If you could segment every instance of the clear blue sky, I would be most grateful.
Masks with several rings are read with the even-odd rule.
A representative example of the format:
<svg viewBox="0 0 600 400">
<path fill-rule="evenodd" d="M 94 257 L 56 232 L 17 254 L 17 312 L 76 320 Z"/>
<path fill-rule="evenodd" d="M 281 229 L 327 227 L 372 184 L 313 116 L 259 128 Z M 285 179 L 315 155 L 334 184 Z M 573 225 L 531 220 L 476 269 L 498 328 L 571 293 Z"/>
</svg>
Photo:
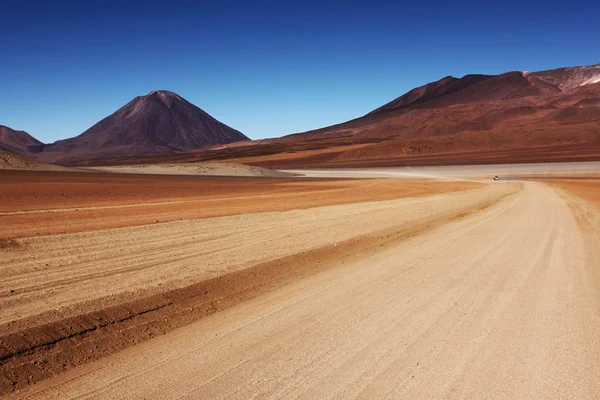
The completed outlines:
<svg viewBox="0 0 600 400">
<path fill-rule="evenodd" d="M 281 2 L 230 2 L 219 4 L 138 1 L 113 2 L 39 2 L 22 1 L 4 2 L 0 9 L 0 124 L 27 131 L 45 143 L 79 134 L 135 97 L 159 88 L 174 91 L 225 123 L 254 138 L 272 137 L 318 128 L 360 116 L 413 88 L 447 75 L 462 76 L 468 73 L 494 74 L 514 70 L 535 70 L 600 63 L 600 5 L 596 2 L 504 1 L 492 6 L 486 1 L 345 2 L 305 1 L 292 5 Z"/>
</svg>

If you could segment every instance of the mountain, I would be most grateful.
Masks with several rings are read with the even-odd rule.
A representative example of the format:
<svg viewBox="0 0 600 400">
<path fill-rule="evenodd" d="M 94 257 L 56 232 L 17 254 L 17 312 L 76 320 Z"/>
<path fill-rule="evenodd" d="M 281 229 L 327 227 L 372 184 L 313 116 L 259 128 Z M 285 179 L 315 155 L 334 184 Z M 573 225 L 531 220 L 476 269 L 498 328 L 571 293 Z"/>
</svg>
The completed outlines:
<svg viewBox="0 0 600 400">
<path fill-rule="evenodd" d="M 268 141 L 264 145 L 313 149 L 320 148 L 319 154 L 303 160 L 301 151 L 296 153 L 295 159 L 288 157 L 283 161 L 263 165 L 271 167 L 310 165 L 388 165 L 412 163 L 416 157 L 429 157 L 436 154 L 459 154 L 507 149 L 507 154 L 532 149 L 542 155 L 544 146 L 552 146 L 554 154 L 560 155 L 559 146 L 575 146 L 579 149 L 586 149 L 582 144 L 600 145 L 600 64 L 591 66 L 571 67 L 537 72 L 515 71 L 497 75 L 467 75 L 461 78 L 449 76 L 416 88 L 363 116 L 344 123 L 312 131 L 290 135 Z M 586 156 L 599 158 L 600 154 Z M 255 147 L 253 153 L 261 153 Z M 577 158 L 576 153 L 568 156 Z"/>
<path fill-rule="evenodd" d="M 100 159 L 157 154 L 164 154 L 186 152 L 217 144 L 225 144 L 248 139 L 244 134 L 218 121 L 202 110 L 175 93 L 163 90 L 155 90 L 144 96 L 137 97 L 111 115 L 100 121 L 77 137 L 58 141 L 45 147 L 39 158 L 45 161 L 66 163 L 81 160 Z"/>
<path fill-rule="evenodd" d="M 25 155 L 41 151 L 44 146 L 44 144 L 31 136 L 27 132 L 14 130 L 5 126 L 0 125 L 0 150 L 7 151 L 16 154 Z"/>
<path fill-rule="evenodd" d="M 563 68 L 532 73 L 515 71 L 497 75 L 467 75 L 462 78 L 446 77 L 440 80 L 414 89 L 368 114 L 369 115 L 412 108 L 420 108 L 445 107 L 458 104 L 516 99 L 535 96 L 544 96 L 573 90 L 591 84 L 600 82 L 600 64 L 591 66 Z"/>
<path fill-rule="evenodd" d="M 523 72 L 510 72 L 499 75 L 467 75 L 462 78 L 446 77 L 441 80 L 412 90 L 400 97 L 370 113 L 374 114 L 384 112 L 395 111 L 403 109 L 420 107 L 424 108 L 445 107 L 456 104 L 504 100 L 551 94 L 560 92 L 559 88 L 539 78 L 534 74 Z"/>
<path fill-rule="evenodd" d="M 1 139 L 0 148 L 15 152 L 27 151 L 44 161 L 65 163 L 108 162 L 115 157 L 120 162 L 146 162 L 136 156 L 153 155 L 153 160 L 187 161 L 230 160 L 272 167 L 379 165 L 417 164 L 424 160 L 431 162 L 467 163 L 476 160 L 491 160 L 495 162 L 549 160 L 600 160 L 600 64 L 588 66 L 570 67 L 536 72 L 514 71 L 496 75 L 471 74 L 460 78 L 449 76 L 416 88 L 363 116 L 347 122 L 317 130 L 257 141 L 250 141 L 241 133 L 224 125 L 176 94 L 168 91 L 155 91 L 135 99 L 79 136 L 45 146 L 28 135 L 16 135 L 29 140 Z M 209 151 L 198 150 L 210 146 Z"/>
<path fill-rule="evenodd" d="M 600 82 L 600 64 L 580 67 L 560 68 L 554 70 L 542 71 L 532 74 L 541 80 L 546 82 L 551 85 L 556 87 L 560 90 L 565 91 Z"/>
</svg>

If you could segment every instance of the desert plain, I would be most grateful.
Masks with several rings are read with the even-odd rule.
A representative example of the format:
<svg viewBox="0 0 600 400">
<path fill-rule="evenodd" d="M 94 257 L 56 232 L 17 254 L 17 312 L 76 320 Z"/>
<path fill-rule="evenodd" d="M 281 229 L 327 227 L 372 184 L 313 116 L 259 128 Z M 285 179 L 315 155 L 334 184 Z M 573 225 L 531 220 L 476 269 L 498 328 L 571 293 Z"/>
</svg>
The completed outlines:
<svg viewBox="0 0 600 400">
<path fill-rule="evenodd" d="M 491 166 L 434 167 L 281 171 L 222 166 L 223 176 L 182 168 L 169 172 L 165 166 L 117 171 L 109 168 L 70 170 L 1 170 L 0 182 L 0 393 L 10 398 L 191 398 L 195 399 L 306 398 L 598 398 L 600 348 L 600 169 L 597 162 Z M 494 182 L 492 172 L 502 177 Z"/>
</svg>

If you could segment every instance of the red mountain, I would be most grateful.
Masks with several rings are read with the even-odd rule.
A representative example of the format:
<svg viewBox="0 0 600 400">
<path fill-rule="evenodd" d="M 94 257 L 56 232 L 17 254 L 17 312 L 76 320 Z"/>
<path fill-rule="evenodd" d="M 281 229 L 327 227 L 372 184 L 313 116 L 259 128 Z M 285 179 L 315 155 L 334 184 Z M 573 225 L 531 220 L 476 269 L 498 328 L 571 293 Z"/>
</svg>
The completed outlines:
<svg viewBox="0 0 600 400">
<path fill-rule="evenodd" d="M 0 125 L 0 150 L 7 151 L 15 154 L 24 155 L 41 151 L 44 145 L 43 143 L 34 138 L 25 131 L 17 131 L 5 126 Z"/>
<path fill-rule="evenodd" d="M 273 167 L 291 165 L 352 165 L 410 163 L 411 157 L 488 151 L 502 149 L 530 149 L 551 146 L 579 145 L 589 143 L 600 146 L 600 65 L 564 68 L 537 72 L 510 72 L 499 75 L 469 75 L 459 78 L 449 76 L 414 89 L 360 118 L 326 128 L 264 141 L 268 145 L 278 144 L 312 149 L 330 147 L 332 152 L 320 151 L 319 156 L 313 156 L 304 163 L 300 159 L 269 163 Z M 338 146 L 352 144 L 352 150 Z M 252 153 L 259 153 L 259 149 L 254 148 Z"/>
<path fill-rule="evenodd" d="M 144 162 L 131 156 L 153 155 L 152 160 L 190 161 L 234 159 L 253 164 L 274 167 L 344 165 L 386 165 L 420 163 L 420 159 L 438 163 L 460 163 L 488 159 L 496 162 L 513 161 L 600 159 L 600 65 L 573 67 L 537 72 L 510 72 L 498 75 L 467 75 L 461 78 L 447 77 L 414 89 L 364 116 L 344 123 L 313 131 L 258 141 L 247 141 L 244 135 L 220 123 L 176 94 L 158 90 L 134 100 L 78 137 L 47 145 L 39 156 L 48 162 L 80 162 L 120 158 L 119 162 Z M 181 153 L 216 144 L 224 144 L 219 148 L 185 154 Z"/>
<path fill-rule="evenodd" d="M 518 72 L 511 72 L 496 76 L 480 75 L 468 75 L 462 78 L 446 77 L 439 81 L 422 86 L 413 90 L 385 105 L 373 111 L 368 115 L 411 108 L 424 108 L 445 107 L 450 105 L 501 100 L 506 100 L 557 93 L 560 89 L 540 79 L 533 74 Z"/>
<path fill-rule="evenodd" d="M 576 67 L 530 73 L 526 72 L 510 72 L 499 75 L 467 75 L 460 79 L 449 76 L 435 82 L 414 89 L 402 96 L 368 114 L 368 115 L 411 108 L 422 108 L 445 107 L 450 105 L 503 100 L 513 100 L 527 97 L 551 95 L 579 88 L 594 83 L 600 82 L 600 65 L 586 67 Z"/>
<path fill-rule="evenodd" d="M 111 115 L 97 123 L 77 137 L 58 141 L 45 147 L 39 158 L 49 162 L 64 162 L 155 154 L 164 154 L 186 152 L 217 144 L 225 144 L 248 139 L 244 134 L 218 121 L 202 110 L 173 92 L 156 90 L 145 96 L 139 96 Z"/>
</svg>

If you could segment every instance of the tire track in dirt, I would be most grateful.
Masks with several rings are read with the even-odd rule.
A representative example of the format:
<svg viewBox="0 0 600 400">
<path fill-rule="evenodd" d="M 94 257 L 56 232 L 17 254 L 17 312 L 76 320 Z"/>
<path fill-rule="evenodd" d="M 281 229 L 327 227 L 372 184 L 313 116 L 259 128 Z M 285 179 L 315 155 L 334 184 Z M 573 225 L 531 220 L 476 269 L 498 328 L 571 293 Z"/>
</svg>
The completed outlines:
<svg viewBox="0 0 600 400">
<path fill-rule="evenodd" d="M 480 190 L 474 201 L 437 211 L 428 216 L 422 216 L 376 231 L 348 238 L 335 244 L 324 245 L 258 264 L 196 283 L 151 295 L 142 296 L 130 301 L 125 298 L 117 301 L 116 305 L 61 318 L 49 312 L 47 324 L 38 324 L 47 318 L 39 315 L 10 326 L 0 327 L 5 332 L 0 338 L 0 391 L 5 393 L 93 360 L 187 324 L 211 314 L 234 306 L 242 302 L 290 283 L 298 279 L 352 260 L 391 244 L 423 233 L 443 224 L 457 220 L 486 208 L 518 190 L 518 185 L 501 189 Z M 382 204 L 374 210 L 379 213 L 388 208 L 391 204 Z M 456 203 L 460 201 L 467 194 L 456 194 Z M 177 251 L 185 254 L 193 249 L 185 247 Z M 372 212 L 365 215 L 373 223 Z M 447 201 L 449 195 L 444 195 L 439 200 Z M 430 208 L 435 209 L 434 200 Z M 80 282 L 77 277 L 72 283 Z M 254 246 L 262 242 L 255 241 Z M 420 203 L 427 203 L 424 198 Z M 118 269 L 115 274 L 123 272 Z M 36 289 L 47 287 L 43 285 Z"/>
<path fill-rule="evenodd" d="M 16 395 L 20 398 L 80 398 L 93 399 L 169 397 L 191 399 L 302 398 L 311 399 L 433 398 L 550 399 L 560 398 L 595 399 L 600 391 L 597 362 L 600 355 L 600 289 L 597 238 L 599 233 L 598 212 L 573 196 L 573 204 L 543 184 L 527 182 L 518 194 L 482 210 L 440 225 L 362 255 L 338 267 L 326 269 L 180 329 L 26 389 Z"/>
<path fill-rule="evenodd" d="M 58 175 L 59 183 L 51 181 L 32 182 L 24 177 L 15 177 L 18 182 L 13 182 L 0 174 L 0 232 L 0 240 L 83 232 L 154 224 L 174 221 L 246 214 L 250 213 L 284 211 L 315 207 L 424 196 L 447 192 L 474 189 L 482 184 L 462 182 L 444 182 L 377 180 L 313 180 L 309 182 L 300 178 L 247 180 L 201 179 L 177 181 L 182 177 L 169 177 L 170 186 L 148 175 L 147 182 L 134 175 L 118 180 L 118 185 L 104 184 L 85 177 L 90 174 Z M 84 182 L 71 182 L 76 177 Z"/>
</svg>

